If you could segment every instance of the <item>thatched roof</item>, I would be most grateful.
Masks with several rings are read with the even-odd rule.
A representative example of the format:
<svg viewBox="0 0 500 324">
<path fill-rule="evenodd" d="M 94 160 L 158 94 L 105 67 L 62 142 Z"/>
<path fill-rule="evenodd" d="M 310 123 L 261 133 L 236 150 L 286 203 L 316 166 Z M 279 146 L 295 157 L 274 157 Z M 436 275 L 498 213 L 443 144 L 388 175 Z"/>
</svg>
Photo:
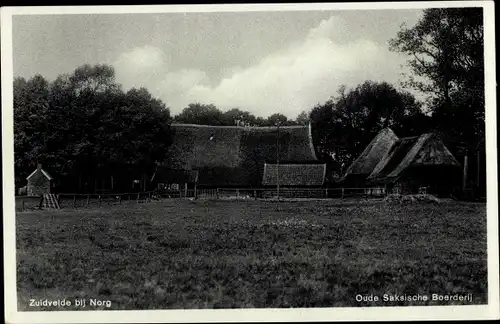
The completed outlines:
<svg viewBox="0 0 500 324">
<path fill-rule="evenodd" d="M 36 168 L 31 174 L 26 177 L 26 180 L 28 180 L 32 178 L 37 172 L 41 172 L 42 175 L 48 180 L 53 180 L 53 177 L 45 170 L 41 168 Z"/>
<path fill-rule="evenodd" d="M 393 145 L 391 149 L 377 165 L 367 179 L 371 183 L 379 182 L 386 183 L 396 181 L 409 167 L 430 166 L 459 166 L 460 164 L 437 136 L 433 134 L 424 134 L 417 137 L 409 137 L 400 139 Z"/>
<path fill-rule="evenodd" d="M 279 128 L 279 139 L 276 127 L 209 126 L 203 125 L 179 124 L 172 124 L 173 136 L 169 154 L 169 160 L 164 163 L 173 169 L 194 169 L 199 170 L 199 185 L 205 185 L 222 186 L 226 185 L 237 186 L 244 186 L 251 185 L 258 186 L 263 174 L 263 166 L 266 161 L 277 161 L 277 145 L 279 149 L 279 159 L 295 162 L 310 161 L 317 161 L 312 142 L 310 126 L 283 126 Z"/>
<path fill-rule="evenodd" d="M 264 171 L 262 183 L 265 186 L 276 186 L 277 182 L 278 172 L 279 169 L 279 184 L 283 186 L 321 186 L 324 182 L 326 170 L 326 164 L 280 164 L 279 167 L 275 164 L 266 164 L 264 166 Z"/>
<path fill-rule="evenodd" d="M 389 128 L 383 128 L 367 146 L 363 151 L 349 167 L 346 171 L 344 177 L 339 181 L 345 181 L 349 178 L 360 176 L 364 179 L 369 175 L 370 175 L 376 166 L 389 151 L 398 139 L 395 133 Z"/>
</svg>

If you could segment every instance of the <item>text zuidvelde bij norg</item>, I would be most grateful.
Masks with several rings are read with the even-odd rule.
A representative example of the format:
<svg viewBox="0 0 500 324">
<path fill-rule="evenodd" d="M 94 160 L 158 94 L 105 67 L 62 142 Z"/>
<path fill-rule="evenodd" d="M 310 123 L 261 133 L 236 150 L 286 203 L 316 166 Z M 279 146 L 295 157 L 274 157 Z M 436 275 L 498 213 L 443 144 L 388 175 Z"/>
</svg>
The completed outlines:
<svg viewBox="0 0 500 324">
<path fill-rule="evenodd" d="M 102 307 L 111 308 L 111 300 L 101 300 L 93 298 L 86 299 L 82 298 L 80 299 L 76 299 L 72 300 L 66 299 L 58 299 L 54 300 L 50 299 L 29 299 L 29 307 L 52 307 L 61 308 L 74 306 L 79 308 L 92 307 Z"/>
</svg>

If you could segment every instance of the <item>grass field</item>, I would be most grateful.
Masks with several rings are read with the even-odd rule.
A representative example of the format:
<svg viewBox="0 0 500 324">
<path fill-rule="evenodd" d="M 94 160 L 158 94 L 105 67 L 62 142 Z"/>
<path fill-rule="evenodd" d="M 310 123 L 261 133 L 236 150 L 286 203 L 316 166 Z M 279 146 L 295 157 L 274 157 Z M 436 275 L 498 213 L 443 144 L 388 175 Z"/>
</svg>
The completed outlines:
<svg viewBox="0 0 500 324">
<path fill-rule="evenodd" d="M 57 299 L 94 298 L 111 301 L 111 309 L 223 308 L 374 306 L 458 304 L 465 302 L 434 301 L 420 302 L 356 302 L 355 295 L 412 294 L 473 294 L 473 304 L 487 303 L 486 224 L 486 208 L 484 204 L 452 202 L 402 205 L 380 202 L 334 201 L 271 202 L 259 201 L 191 201 L 173 199 L 142 204 L 87 210 L 36 211 L 17 213 L 17 276 L 19 310 L 69 310 L 55 307 L 28 307 L 29 299 Z M 109 309 L 104 306 L 84 309 Z"/>
</svg>

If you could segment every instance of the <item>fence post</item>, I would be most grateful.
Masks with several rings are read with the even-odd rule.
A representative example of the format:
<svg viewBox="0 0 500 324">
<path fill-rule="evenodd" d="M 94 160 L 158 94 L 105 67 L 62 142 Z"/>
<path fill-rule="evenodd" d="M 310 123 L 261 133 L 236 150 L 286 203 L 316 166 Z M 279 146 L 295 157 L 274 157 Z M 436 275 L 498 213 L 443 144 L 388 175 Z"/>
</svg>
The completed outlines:
<svg viewBox="0 0 500 324">
<path fill-rule="evenodd" d="M 344 199 L 344 188 L 342 188 L 341 191 L 341 199 Z"/>
<path fill-rule="evenodd" d="M 73 208 L 76 208 L 76 195 L 74 195 L 73 204 Z"/>
</svg>

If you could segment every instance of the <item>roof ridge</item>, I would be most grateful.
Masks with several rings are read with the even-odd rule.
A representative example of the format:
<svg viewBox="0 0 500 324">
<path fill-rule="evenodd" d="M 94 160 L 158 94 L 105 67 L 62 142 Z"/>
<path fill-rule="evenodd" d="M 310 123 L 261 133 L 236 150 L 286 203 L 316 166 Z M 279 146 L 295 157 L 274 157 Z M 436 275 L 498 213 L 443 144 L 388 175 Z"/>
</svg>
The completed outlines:
<svg viewBox="0 0 500 324">
<path fill-rule="evenodd" d="M 434 135 L 434 133 L 430 132 L 429 133 L 425 133 L 420 135 L 412 136 L 403 137 L 398 140 L 409 140 L 422 137 L 424 136 L 428 136 L 429 137 Z"/>
<path fill-rule="evenodd" d="M 402 170 L 406 169 L 411 162 L 420 151 L 431 136 L 432 134 L 427 133 L 419 136 L 414 137 L 418 137 L 417 141 L 413 144 L 411 148 L 405 156 L 397 166 L 392 170 L 388 173 L 387 177 L 389 178 L 396 177 L 400 174 Z"/>
<path fill-rule="evenodd" d="M 26 180 L 30 180 L 28 179 L 31 178 L 37 171 L 41 171 L 44 176 L 49 180 L 53 180 L 53 178 L 48 172 L 43 169 L 35 169 L 31 174 L 26 177 Z"/>
<path fill-rule="evenodd" d="M 416 140 L 411 146 L 411 147 L 402 158 L 398 163 L 385 173 L 382 177 L 389 178 L 395 178 L 399 176 L 400 172 L 406 168 L 410 164 L 413 159 L 420 151 L 427 140 L 432 137 L 432 133 L 426 133 L 421 135 L 403 138 L 400 139 L 396 145 L 400 145 L 405 140 Z M 379 178 L 381 176 L 380 174 L 387 166 L 398 152 L 397 151 L 401 148 L 396 146 L 394 153 L 388 152 L 387 154 L 377 165 L 367 179 L 372 180 Z"/>
<path fill-rule="evenodd" d="M 209 125 L 193 124 L 173 123 L 170 125 L 175 127 L 182 126 L 188 127 L 203 128 L 223 128 L 244 129 L 242 130 L 249 129 L 276 129 L 277 127 L 278 126 L 252 126 L 220 125 Z M 281 126 L 278 128 L 282 129 L 285 128 L 289 129 L 300 128 L 308 128 L 308 126 L 306 125 L 284 125 L 286 126 Z"/>
<path fill-rule="evenodd" d="M 327 163 L 318 161 L 318 163 L 309 162 L 305 163 L 296 162 L 288 163 L 287 162 L 281 163 L 283 162 L 278 163 L 264 162 L 264 164 L 269 165 L 277 165 L 284 166 L 295 165 L 300 166 L 315 165 L 327 165 L 325 164 Z"/>
</svg>

